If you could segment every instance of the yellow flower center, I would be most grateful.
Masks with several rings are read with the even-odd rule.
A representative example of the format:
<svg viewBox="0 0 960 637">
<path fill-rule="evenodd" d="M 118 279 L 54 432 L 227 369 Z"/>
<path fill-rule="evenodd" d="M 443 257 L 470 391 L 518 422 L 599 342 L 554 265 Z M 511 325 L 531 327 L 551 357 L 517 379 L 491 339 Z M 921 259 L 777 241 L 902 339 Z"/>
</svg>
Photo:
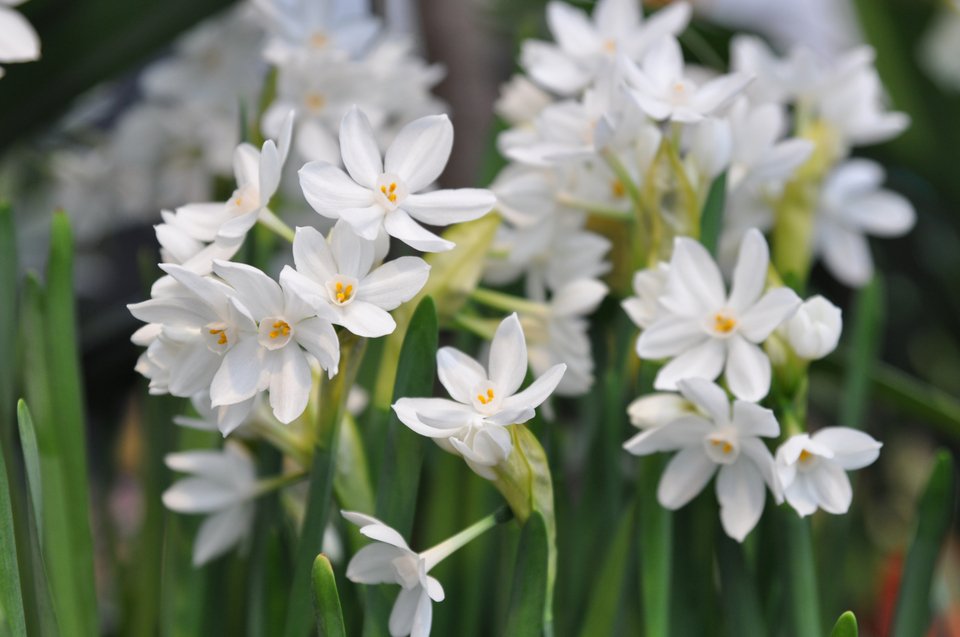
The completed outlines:
<svg viewBox="0 0 960 637">
<path fill-rule="evenodd" d="M 315 92 L 310 92 L 304 98 L 307 109 L 313 112 L 318 112 L 322 110 L 326 104 L 326 100 L 324 96 Z"/>
<path fill-rule="evenodd" d="M 329 39 L 324 33 L 320 32 L 316 32 L 310 36 L 309 41 L 310 46 L 319 49 L 326 47 L 329 41 Z"/>
<path fill-rule="evenodd" d="M 337 282 L 335 286 L 335 295 L 338 302 L 343 303 L 348 300 L 351 299 L 354 291 L 353 285 L 345 285 L 341 282 Z"/>
<path fill-rule="evenodd" d="M 807 463 L 813 459 L 814 455 L 805 449 L 803 449 L 800 454 L 799 458 L 799 462 L 803 464 Z"/>
<path fill-rule="evenodd" d="M 478 400 L 481 404 L 485 405 L 489 403 L 494 399 L 495 395 L 493 388 L 488 388 L 486 394 L 487 395 L 482 394 L 478 394 L 477 397 Z"/>
<path fill-rule="evenodd" d="M 620 179 L 614 179 L 611 183 L 611 191 L 614 198 L 623 198 L 626 193 L 626 189 L 623 183 Z"/>
<path fill-rule="evenodd" d="M 225 329 L 221 328 L 222 329 L 210 329 L 209 332 L 212 335 L 219 335 L 217 341 L 218 345 L 226 345 L 228 342 L 228 338 Z"/>
<path fill-rule="evenodd" d="M 389 186 L 385 185 L 380 186 L 381 193 L 392 203 L 396 203 L 397 199 L 397 193 L 396 195 L 397 186 L 396 182 L 391 182 Z"/>
<path fill-rule="evenodd" d="M 291 329 L 288 323 L 282 320 L 276 320 L 272 325 L 272 329 L 269 333 L 269 339 L 276 339 L 282 336 L 285 337 L 290 335 Z"/>
<path fill-rule="evenodd" d="M 730 454 L 733 450 L 733 446 L 729 442 L 722 440 L 710 440 L 711 444 L 715 447 L 719 447 L 724 454 Z"/>
<path fill-rule="evenodd" d="M 617 42 L 611 38 L 604 41 L 603 46 L 604 51 L 610 54 L 616 53 L 617 49 Z"/>
<path fill-rule="evenodd" d="M 731 316 L 723 312 L 717 312 L 713 318 L 714 322 L 714 330 L 719 333 L 724 334 L 728 334 L 734 330 L 738 322 Z"/>
</svg>

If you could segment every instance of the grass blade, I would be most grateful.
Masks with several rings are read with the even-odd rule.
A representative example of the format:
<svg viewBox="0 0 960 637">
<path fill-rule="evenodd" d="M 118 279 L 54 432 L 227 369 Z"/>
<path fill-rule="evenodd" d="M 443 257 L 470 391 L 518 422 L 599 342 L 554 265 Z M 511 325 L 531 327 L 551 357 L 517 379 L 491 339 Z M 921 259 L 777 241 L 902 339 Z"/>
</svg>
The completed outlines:
<svg viewBox="0 0 960 637">
<path fill-rule="evenodd" d="M 938 453 L 935 465 L 919 504 L 917 528 L 905 561 L 891 637 L 909 637 L 926 634 L 931 619 L 931 607 L 930 592 L 937 560 L 943 543 L 950 528 L 956 499 L 956 485 L 953 456 L 943 449 Z"/>
<path fill-rule="evenodd" d="M 824 633 L 821 621 L 819 593 L 817 583 L 811 533 L 809 521 L 799 517 L 791 508 L 779 511 L 784 519 L 787 560 L 787 566 L 784 570 L 787 581 L 786 585 L 789 609 L 795 637 L 818 637 Z"/>
<path fill-rule="evenodd" d="M 319 554 L 314 561 L 312 575 L 317 626 L 320 637 L 342 637 L 346 635 L 339 596 L 334 575 L 330 561 L 324 554 Z"/>
<path fill-rule="evenodd" d="M 624 596 L 625 582 L 635 518 L 634 506 L 629 506 L 623 513 L 596 581 L 597 585 L 593 589 L 584 623 L 580 632 L 581 637 L 590 637 L 594 635 L 611 635 L 616 634 L 617 619 Z"/>
<path fill-rule="evenodd" d="M 544 613 L 548 583 L 548 564 L 549 544 L 546 523 L 540 512 L 533 511 L 524 525 L 519 544 L 510 605 L 506 627 L 503 634 L 507 637 L 542 637 L 544 628 Z"/>
<path fill-rule="evenodd" d="M 17 413 L 20 436 L 26 473 L 28 490 L 30 495 L 37 530 L 41 535 L 43 531 L 43 519 L 42 514 L 43 510 L 42 479 L 38 446 L 33 420 L 25 401 L 19 400 L 17 407 Z"/>
<path fill-rule="evenodd" d="M 0 543 L 0 604 L 7 627 L 13 637 L 25 637 L 27 632 L 17 553 L 17 544 L 15 534 L 7 464 L 4 458 L 8 453 L 4 444 L 4 452 L 0 454 L 0 538 L 4 538 Z"/>
<path fill-rule="evenodd" d="M 838 619 L 832 630 L 830 637 L 858 637 L 858 625 L 854 614 L 850 611 L 845 611 Z"/>
<path fill-rule="evenodd" d="M 640 585 L 645 633 L 650 637 L 668 637 L 670 633 L 670 600 L 673 539 L 673 513 L 660 505 L 656 497 L 657 483 L 665 465 L 663 458 L 653 456 L 639 459 L 640 469 L 637 497 L 639 516 L 639 537 Z"/>
</svg>

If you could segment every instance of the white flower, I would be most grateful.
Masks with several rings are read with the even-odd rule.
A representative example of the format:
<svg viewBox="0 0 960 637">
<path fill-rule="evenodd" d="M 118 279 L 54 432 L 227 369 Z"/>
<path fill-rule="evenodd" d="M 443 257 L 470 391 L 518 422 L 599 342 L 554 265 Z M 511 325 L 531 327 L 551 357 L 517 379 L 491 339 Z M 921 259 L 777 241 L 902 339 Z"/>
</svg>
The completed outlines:
<svg viewBox="0 0 960 637">
<path fill-rule="evenodd" d="M 630 94 L 645 113 L 655 120 L 669 120 L 691 123 L 700 121 L 727 103 L 749 83 L 750 76 L 740 73 L 729 74 L 709 80 L 700 86 L 684 74 L 684 62 L 679 43 L 672 37 L 663 37 L 644 58 L 639 67 L 628 60 L 623 60 L 627 82 L 631 89 Z"/>
<path fill-rule="evenodd" d="M 783 107 L 775 103 L 753 105 L 744 97 L 735 101 L 730 110 L 728 118 L 731 126 L 733 144 L 732 159 L 728 177 L 728 188 L 733 189 L 745 186 L 768 188 L 772 185 L 776 186 L 787 180 L 809 157 L 815 146 L 808 140 L 795 138 L 784 140 L 782 138 L 787 126 Z"/>
<path fill-rule="evenodd" d="M 0 62 L 27 62 L 39 59 L 40 55 L 40 42 L 36 32 L 26 19 L 18 12 L 11 8 L 20 4 L 24 0 L 1 0 L 0 5 Z M 0 67 L 0 77 L 4 72 Z"/>
<path fill-rule="evenodd" d="M 656 320 L 660 312 L 659 299 L 663 293 L 666 285 L 669 266 L 666 262 L 660 262 L 657 266 L 635 272 L 632 282 L 634 295 L 623 300 L 621 306 L 635 324 L 642 329 L 650 327 Z"/>
<path fill-rule="evenodd" d="M 450 155 L 453 139 L 453 128 L 447 115 L 429 116 L 413 121 L 401 130 L 382 158 L 369 121 L 359 109 L 353 107 L 344 118 L 340 130 L 340 149 L 347 172 L 327 162 L 310 162 L 300 170 L 300 181 L 305 196 L 314 210 L 326 217 L 346 220 L 363 239 L 374 240 L 381 230 L 421 251 L 450 250 L 454 245 L 417 224 L 445 225 L 476 219 L 493 208 L 496 199 L 490 191 L 481 189 L 464 189 L 421 192 L 439 177 Z"/>
<path fill-rule="evenodd" d="M 339 340 L 328 318 L 318 316 L 318 311 L 292 291 L 287 282 L 289 270 L 281 274 L 279 284 L 259 270 L 249 265 L 218 261 L 214 265 L 215 273 L 233 287 L 236 293 L 231 305 L 247 314 L 249 321 L 237 335 L 237 343 L 226 353 L 209 389 L 213 407 L 249 402 L 259 393 L 269 389 L 269 400 L 275 416 L 282 423 L 289 423 L 302 414 L 309 400 L 312 383 L 312 373 L 307 354 L 315 358 L 331 377 L 336 373 L 339 361 Z"/>
<path fill-rule="evenodd" d="M 324 315 L 336 324 L 342 325 L 355 334 L 366 337 L 379 337 L 393 332 L 396 324 L 388 312 L 414 297 L 427 281 L 430 266 L 418 257 L 401 257 L 371 270 L 375 260 L 375 243 L 358 237 L 347 223 L 341 219 L 329 233 L 329 242 L 313 227 L 297 227 L 293 246 L 296 271 L 286 270 L 286 280 L 291 289 L 314 306 L 322 306 Z"/>
<path fill-rule="evenodd" d="M 816 219 L 815 238 L 817 251 L 822 255 L 825 265 L 838 280 L 852 287 L 859 287 L 869 282 L 873 274 L 873 263 L 866 235 L 885 237 L 902 236 L 914 226 L 916 215 L 912 204 L 901 195 L 881 188 L 885 175 L 882 166 L 866 159 L 853 159 L 840 165 L 826 179 L 821 190 Z"/>
<path fill-rule="evenodd" d="M 552 102 L 551 96 L 523 75 L 516 74 L 500 87 L 500 94 L 494 105 L 494 112 L 511 125 L 516 126 L 531 122 L 542 110 Z"/>
<path fill-rule="evenodd" d="M 164 460 L 170 469 L 191 475 L 176 482 L 163 493 L 162 500 L 168 509 L 181 513 L 209 515 L 200 526 L 193 548 L 193 565 L 199 566 L 222 554 L 246 539 L 252 528 L 254 510 L 253 501 L 257 494 L 258 486 L 253 460 L 243 445 L 228 440 L 222 451 L 193 451 L 168 454 Z"/>
<path fill-rule="evenodd" d="M 960 5 L 955 4 L 952 9 L 939 11 L 924 34 L 920 43 L 919 54 L 921 65 L 929 76 L 946 92 L 960 92 L 960 67 L 954 62 L 960 55 Z"/>
<path fill-rule="evenodd" d="M 678 451 L 666 467 L 659 483 L 657 497 L 661 505 L 671 510 L 680 508 L 694 498 L 717 473 L 716 490 L 722 525 L 728 536 L 741 543 L 759 521 L 765 505 L 765 483 L 779 502 L 783 500 L 774 472 L 774 459 L 760 437 L 776 437 L 780 429 L 772 411 L 750 402 L 735 399 L 732 408 L 725 392 L 714 383 L 701 379 L 687 379 L 678 384 L 684 397 L 700 409 L 703 415 L 691 414 L 682 416 L 671 422 L 641 432 L 625 443 L 624 448 L 634 455 L 646 455 L 661 451 Z"/>
<path fill-rule="evenodd" d="M 650 327 L 644 330 L 637 342 L 637 354 L 644 359 L 673 359 L 656 374 L 655 387 L 662 390 L 675 390 L 680 380 L 688 378 L 716 379 L 722 372 L 732 393 L 743 400 L 758 401 L 768 394 L 771 380 L 771 363 L 759 345 L 786 319 L 795 311 L 801 301 L 793 291 L 786 287 L 774 288 L 763 294 L 769 260 L 768 246 L 760 232 L 752 228 L 743 238 L 731 288 L 728 295 L 719 269 L 705 248 L 697 242 L 687 238 L 676 238 L 665 291 L 660 300 L 662 314 Z"/>
<path fill-rule="evenodd" d="M 592 20 L 581 10 L 565 2 L 554 0 L 547 5 L 547 24 L 557 44 L 533 40 L 524 41 L 521 53 L 521 64 L 534 80 L 545 88 L 562 95 L 573 95 L 592 82 L 597 73 L 612 62 L 618 53 L 635 60 L 640 59 L 652 43 L 665 35 L 674 35 L 686 28 L 690 15 L 690 6 L 684 2 L 678 2 L 652 16 L 645 22 L 638 3 L 634 0 L 600 0 L 593 12 Z"/>
<path fill-rule="evenodd" d="M 801 358 L 812 360 L 821 359 L 834 351 L 838 344 L 842 329 L 842 319 L 841 310 L 824 297 L 817 295 L 804 301 L 792 318 L 787 321 L 780 329 L 784 332 L 791 347 Z"/>
<path fill-rule="evenodd" d="M 652 393 L 638 398 L 631 402 L 627 409 L 627 413 L 632 425 L 640 429 L 648 429 L 664 425 L 674 421 L 683 416 L 691 414 L 698 414 L 696 407 L 682 396 L 675 393 Z"/>
<path fill-rule="evenodd" d="M 852 502 L 852 490 L 846 471 L 859 469 L 873 463 L 877 459 L 882 444 L 863 432 L 843 427 L 827 427 L 811 435 L 805 433 L 793 436 L 781 445 L 776 454 L 776 468 L 787 502 L 802 516 L 810 515 L 819 508 L 831 514 L 845 514 Z"/>
<path fill-rule="evenodd" d="M 402 586 L 389 618 L 389 630 L 391 637 L 425 637 L 429 635 L 432 622 L 432 601 L 441 602 L 445 596 L 441 583 L 427 573 L 445 556 L 437 554 L 431 550 L 419 554 L 410 549 L 401 535 L 395 530 L 374 517 L 356 512 L 342 511 L 343 517 L 360 528 L 360 534 L 376 541 L 358 550 L 347 566 L 346 577 L 354 582 L 364 584 L 397 584 Z"/>
<path fill-rule="evenodd" d="M 450 347 L 442 347 L 437 354 L 437 368 L 440 381 L 454 400 L 439 398 L 401 398 L 392 406 L 401 422 L 419 434 L 433 438 L 445 450 L 464 457 L 469 466 L 481 476 L 493 479 L 492 467 L 508 457 L 513 447 L 507 426 L 526 422 L 534 416 L 536 408 L 553 392 L 567 368 L 562 364 L 552 366 L 526 389 L 518 392 L 527 372 L 527 348 L 522 327 L 515 313 L 501 322 L 491 344 L 488 369 L 462 352 Z"/>
<path fill-rule="evenodd" d="M 275 64 L 282 64 L 292 55 L 303 49 L 335 53 L 342 52 L 351 56 L 356 56 L 363 52 L 380 30 L 380 21 L 362 9 L 350 10 L 349 3 L 332 0 L 253 0 L 252 4 L 259 12 L 271 36 L 264 51 L 264 57 Z"/>
</svg>

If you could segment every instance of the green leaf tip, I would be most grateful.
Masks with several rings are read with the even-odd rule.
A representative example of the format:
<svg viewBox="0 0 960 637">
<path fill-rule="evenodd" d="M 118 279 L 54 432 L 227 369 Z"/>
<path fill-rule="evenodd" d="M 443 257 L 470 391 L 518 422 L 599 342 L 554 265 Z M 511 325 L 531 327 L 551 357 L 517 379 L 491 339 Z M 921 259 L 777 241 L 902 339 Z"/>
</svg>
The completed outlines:
<svg viewBox="0 0 960 637">
<path fill-rule="evenodd" d="M 852 611 L 846 611 L 839 617 L 832 630 L 830 637 L 858 637 L 858 627 L 855 615 Z"/>
</svg>

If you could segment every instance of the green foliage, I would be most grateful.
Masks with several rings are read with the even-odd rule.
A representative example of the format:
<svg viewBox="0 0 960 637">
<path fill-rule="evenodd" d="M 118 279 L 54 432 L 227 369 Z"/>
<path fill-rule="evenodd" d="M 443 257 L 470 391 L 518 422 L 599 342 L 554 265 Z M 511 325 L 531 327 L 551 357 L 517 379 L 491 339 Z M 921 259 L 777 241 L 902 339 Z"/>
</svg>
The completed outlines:
<svg viewBox="0 0 960 637">
<path fill-rule="evenodd" d="M 18 551 L 14 527 L 14 521 L 10 495 L 10 482 L 8 476 L 8 466 L 4 459 L 5 453 L 0 453 L 0 538 L 4 538 L 0 545 L 0 628 L 4 627 L 2 621 L 6 620 L 6 628 L 13 637 L 26 637 L 27 631 L 18 560 Z"/>
<path fill-rule="evenodd" d="M 625 582 L 634 535 L 635 512 L 633 506 L 629 506 L 623 511 L 615 533 L 612 538 L 596 579 L 597 584 L 593 587 L 585 619 L 580 631 L 581 637 L 589 637 L 593 635 L 611 635 L 616 634 L 618 616 L 624 597 Z"/>
<path fill-rule="evenodd" d="M 727 175 L 723 173 L 713 180 L 700 216 L 700 240 L 710 253 L 716 255 L 717 246 L 722 228 L 724 215 Z"/>
<path fill-rule="evenodd" d="M 331 563 L 325 554 L 319 554 L 314 561 L 312 575 L 316 620 L 319 637 L 344 637 L 346 634 L 336 582 Z"/>
<path fill-rule="evenodd" d="M 517 553 L 510 603 L 506 627 L 503 634 L 508 637 L 539 637 L 543 634 L 545 610 L 547 605 L 549 544 L 548 534 L 544 517 L 535 510 L 528 518 L 524 525 Z"/>
<path fill-rule="evenodd" d="M 850 611 L 845 611 L 838 619 L 832 630 L 830 637 L 858 637 L 858 627 L 855 615 Z"/>
</svg>

